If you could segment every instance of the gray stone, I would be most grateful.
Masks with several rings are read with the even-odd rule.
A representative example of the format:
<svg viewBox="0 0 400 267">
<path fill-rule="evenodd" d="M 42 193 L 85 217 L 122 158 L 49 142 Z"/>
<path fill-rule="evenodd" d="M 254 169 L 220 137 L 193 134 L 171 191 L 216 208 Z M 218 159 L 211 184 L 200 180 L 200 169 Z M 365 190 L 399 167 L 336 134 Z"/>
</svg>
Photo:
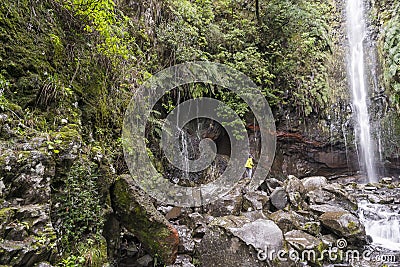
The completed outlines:
<svg viewBox="0 0 400 267">
<path fill-rule="evenodd" d="M 259 219 L 268 219 L 264 214 L 262 211 L 253 211 L 249 212 L 242 212 L 242 214 L 241 215 L 246 217 L 247 218 L 251 221 L 255 221 Z"/>
<path fill-rule="evenodd" d="M 393 178 L 391 177 L 382 177 L 384 178 L 380 179 L 380 183 L 387 184 L 391 184 L 393 180 Z"/>
<path fill-rule="evenodd" d="M 4 196 L 3 195 L 3 192 L 5 188 L 5 185 L 3 181 L 1 179 L 0 182 L 0 197 Z"/>
<path fill-rule="evenodd" d="M 377 187 L 373 186 L 366 186 L 365 185 L 364 190 L 369 191 L 376 191 L 377 189 Z"/>
<path fill-rule="evenodd" d="M 274 221 L 283 232 L 287 232 L 296 229 L 301 229 L 303 223 L 304 225 L 305 221 L 305 218 L 297 213 L 292 211 L 288 212 L 281 210 L 280 210 L 273 213 L 268 216 L 272 221 Z"/>
<path fill-rule="evenodd" d="M 181 254 L 189 253 L 190 254 L 194 253 L 195 244 L 192 237 L 193 231 L 186 226 L 184 225 L 175 225 L 176 230 L 177 229 L 179 236 L 179 243 L 178 252 Z"/>
<path fill-rule="evenodd" d="M 240 214 L 242 207 L 242 202 L 243 198 L 242 193 L 242 189 L 240 185 L 238 185 L 233 189 L 229 192 L 229 193 L 215 201 L 205 206 L 205 212 L 215 217 L 218 217 L 230 215 L 240 215 Z"/>
<path fill-rule="evenodd" d="M 140 258 L 136 261 L 138 267 L 145 267 L 150 266 L 150 265 L 153 260 L 153 259 L 150 255 L 146 254 L 148 255 L 145 255 Z"/>
<path fill-rule="evenodd" d="M 186 255 L 185 254 L 181 255 L 178 255 L 176 260 L 174 264 L 173 265 L 169 265 L 166 267 L 194 267 L 196 266 L 191 263 L 192 259 L 193 258 L 189 255 Z"/>
<path fill-rule="evenodd" d="M 210 225 L 210 227 L 200 244 L 199 249 L 200 261 L 203 266 L 245 266 L 250 267 L 265 266 L 265 262 L 260 262 L 257 258 L 258 249 L 263 249 L 274 248 L 278 250 L 282 248 L 283 242 L 283 236 L 282 232 L 276 224 L 270 220 L 260 219 L 252 221 L 243 216 L 224 216 L 226 217 L 216 218 Z"/>
<path fill-rule="evenodd" d="M 292 175 L 289 175 L 287 180 L 284 182 L 285 189 L 288 195 L 289 201 L 291 205 L 291 207 L 297 210 L 299 210 L 304 209 L 305 203 L 304 204 L 305 189 L 301 181 L 296 177 Z"/>
<path fill-rule="evenodd" d="M 243 211 L 248 211 L 263 210 L 267 211 L 269 208 L 269 197 L 266 192 L 260 191 L 255 191 L 247 193 L 243 197 L 243 208 L 242 206 Z"/>
<path fill-rule="evenodd" d="M 352 214 L 348 212 L 338 211 L 340 212 L 327 212 L 320 216 L 319 218 L 323 226 L 339 236 L 347 238 L 349 237 L 353 237 L 361 240 L 365 240 L 365 229 L 357 217 Z"/>
<path fill-rule="evenodd" d="M 344 189 L 344 186 L 336 183 L 332 183 L 334 184 L 328 184 L 328 185 L 324 187 L 324 191 L 331 193 L 335 196 L 336 204 L 350 211 L 355 211 L 358 209 L 357 200 Z"/>
<path fill-rule="evenodd" d="M 323 235 L 321 238 L 322 242 L 326 245 L 330 247 L 332 247 L 336 245 L 337 239 L 338 238 L 336 238 L 331 234 L 326 234 L 328 235 Z"/>
<path fill-rule="evenodd" d="M 235 228 L 235 227 L 228 228 L 232 234 L 238 237 L 248 245 L 250 245 L 257 249 L 263 249 L 267 248 L 274 249 L 278 249 L 282 247 L 283 243 L 282 231 L 273 221 L 269 220 L 261 219 L 256 220 L 256 221 L 244 224 L 242 227 Z"/>
<path fill-rule="evenodd" d="M 313 236 L 309 234 L 299 230 L 292 230 L 284 235 L 286 241 L 294 248 L 299 251 L 308 250 L 314 250 L 321 244 L 321 240 L 320 240 Z"/>
<path fill-rule="evenodd" d="M 301 180 L 306 192 L 314 191 L 322 188 L 327 185 L 327 181 L 326 177 L 322 176 L 315 176 L 311 177 L 308 177 Z"/>
<path fill-rule="evenodd" d="M 287 193 L 297 192 L 300 193 L 302 196 L 305 192 L 305 189 L 303 184 L 300 179 L 299 179 L 293 175 L 289 175 L 287 179 L 285 180 L 284 185 Z"/>
<path fill-rule="evenodd" d="M 323 204 L 321 205 L 310 205 L 309 208 L 312 211 L 320 215 L 327 212 L 346 212 L 346 210 L 338 206 L 335 206 L 327 204 Z"/>
<path fill-rule="evenodd" d="M 307 222 L 303 225 L 302 230 L 314 236 L 319 236 L 321 231 L 320 222 Z"/>
<path fill-rule="evenodd" d="M 272 192 L 278 187 L 282 187 L 283 185 L 283 183 L 275 178 L 267 178 L 265 182 L 269 191 Z"/>
<path fill-rule="evenodd" d="M 274 207 L 278 209 L 282 209 L 285 208 L 288 203 L 288 200 L 287 195 L 285 189 L 282 187 L 277 187 L 272 193 L 270 197 L 271 202 Z"/>
</svg>

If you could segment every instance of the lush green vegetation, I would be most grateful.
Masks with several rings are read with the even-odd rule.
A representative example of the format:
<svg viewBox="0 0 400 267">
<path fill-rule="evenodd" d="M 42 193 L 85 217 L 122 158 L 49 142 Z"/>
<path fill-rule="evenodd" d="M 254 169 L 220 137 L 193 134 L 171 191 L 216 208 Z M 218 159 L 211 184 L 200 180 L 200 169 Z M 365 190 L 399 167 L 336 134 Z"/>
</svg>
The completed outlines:
<svg viewBox="0 0 400 267">
<path fill-rule="evenodd" d="M 394 4 L 393 2 L 393 9 L 391 13 L 385 13 L 384 15 L 386 20 L 385 29 L 382 39 L 383 45 L 382 49 L 383 53 L 384 68 L 383 79 L 389 95 L 392 101 L 397 104 L 397 108 L 399 109 L 400 101 L 400 3 Z"/>
<path fill-rule="evenodd" d="M 237 1 L 169 1 L 170 14 L 162 18 L 160 24 L 157 28 L 157 37 L 162 48 L 161 59 L 166 60 L 165 65 L 191 60 L 208 60 L 229 65 L 243 72 L 250 77 L 259 85 L 273 107 L 284 107 L 296 109 L 298 115 L 307 116 L 313 113 L 318 114 L 323 110 L 327 101 L 328 87 L 324 64 L 330 53 L 330 40 L 328 35 L 331 6 L 328 1 L 273 1 L 261 2 L 259 7 L 254 7 L 254 2 L 244 3 Z"/>
</svg>

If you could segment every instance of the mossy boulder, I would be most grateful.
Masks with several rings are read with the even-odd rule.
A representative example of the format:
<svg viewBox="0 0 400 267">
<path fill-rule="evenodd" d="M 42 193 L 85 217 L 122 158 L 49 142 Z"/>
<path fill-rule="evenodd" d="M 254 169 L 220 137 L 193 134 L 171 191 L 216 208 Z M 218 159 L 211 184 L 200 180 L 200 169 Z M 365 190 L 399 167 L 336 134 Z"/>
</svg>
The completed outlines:
<svg viewBox="0 0 400 267">
<path fill-rule="evenodd" d="M 32 266 L 39 261 L 49 260 L 56 255 L 56 235 L 49 216 L 49 205 L 26 205 L 19 207 L 11 207 L 0 209 L 0 217 L 2 221 L 0 227 L 0 252 L 0 264 L 9 264 L 13 266 Z"/>
<path fill-rule="evenodd" d="M 335 212 L 327 212 L 323 214 L 319 217 L 322 225 L 334 233 L 341 237 L 348 238 L 348 241 L 357 240 L 365 240 L 366 235 L 364 226 L 357 217 L 350 213 L 345 211 L 339 211 Z"/>
<path fill-rule="evenodd" d="M 133 179 L 127 175 L 119 177 L 112 187 L 111 191 L 112 205 L 118 219 L 123 226 L 136 235 L 152 255 L 158 257 L 166 264 L 173 264 L 177 256 L 179 241 L 178 232 L 154 206 L 150 198 L 141 190 L 135 185 Z"/>
</svg>

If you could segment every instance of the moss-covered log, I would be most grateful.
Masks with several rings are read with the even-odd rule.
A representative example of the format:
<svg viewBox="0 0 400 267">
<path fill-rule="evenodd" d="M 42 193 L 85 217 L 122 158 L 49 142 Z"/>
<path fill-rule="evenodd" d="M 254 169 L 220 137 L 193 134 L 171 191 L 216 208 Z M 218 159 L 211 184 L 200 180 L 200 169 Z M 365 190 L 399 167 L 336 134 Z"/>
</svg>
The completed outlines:
<svg viewBox="0 0 400 267">
<path fill-rule="evenodd" d="M 158 212 L 153 205 L 149 197 L 135 185 L 131 177 L 127 175 L 123 175 L 117 180 L 113 186 L 111 192 L 113 207 L 120 221 L 129 231 L 133 232 L 146 247 L 152 255 L 157 257 L 166 264 L 173 264 L 176 258 L 178 250 L 179 239 L 177 231 L 166 219 L 163 215 Z"/>
</svg>

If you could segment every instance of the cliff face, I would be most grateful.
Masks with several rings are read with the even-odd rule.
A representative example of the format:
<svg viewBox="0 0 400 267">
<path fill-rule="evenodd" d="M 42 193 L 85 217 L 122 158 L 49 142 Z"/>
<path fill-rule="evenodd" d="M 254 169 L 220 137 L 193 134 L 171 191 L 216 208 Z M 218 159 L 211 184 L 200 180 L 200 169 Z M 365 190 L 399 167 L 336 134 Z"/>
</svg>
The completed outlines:
<svg viewBox="0 0 400 267">
<path fill-rule="evenodd" d="M 43 0 L 7 0 L 0 3 L 0 253 L 0 265 L 29 266 L 44 261 L 91 265 L 98 266 L 117 256 L 121 243 L 119 222 L 112 208 L 113 196 L 109 193 L 117 175 L 128 173 L 122 152 L 121 129 L 124 111 L 136 87 L 159 69 L 188 60 L 207 60 L 219 62 L 235 67 L 251 77 L 262 89 L 271 104 L 277 123 L 278 143 L 275 161 L 271 172 L 272 176 L 283 178 L 292 173 L 298 176 L 347 174 L 358 170 L 344 60 L 346 54 L 342 1 L 321 1 L 321 6 L 307 5 L 314 1 L 285 4 L 280 1 L 272 1 L 256 7 L 220 0 L 214 6 L 205 0 L 195 4 L 190 1 L 92 1 L 86 6 L 79 1 Z M 392 1 L 370 1 L 373 19 L 371 25 L 373 39 L 377 40 L 380 87 L 372 99 L 376 106 L 376 128 L 381 130 L 383 167 L 391 173 L 397 171 L 399 165 L 400 123 L 398 115 L 399 75 L 398 63 L 399 47 L 399 5 Z M 232 95 L 214 95 L 236 105 Z M 166 110 L 174 107 L 178 99 L 171 97 Z M 200 96 L 212 93 L 201 87 L 196 93 Z M 323 13 L 322 19 L 314 22 L 315 15 Z"/>
</svg>

